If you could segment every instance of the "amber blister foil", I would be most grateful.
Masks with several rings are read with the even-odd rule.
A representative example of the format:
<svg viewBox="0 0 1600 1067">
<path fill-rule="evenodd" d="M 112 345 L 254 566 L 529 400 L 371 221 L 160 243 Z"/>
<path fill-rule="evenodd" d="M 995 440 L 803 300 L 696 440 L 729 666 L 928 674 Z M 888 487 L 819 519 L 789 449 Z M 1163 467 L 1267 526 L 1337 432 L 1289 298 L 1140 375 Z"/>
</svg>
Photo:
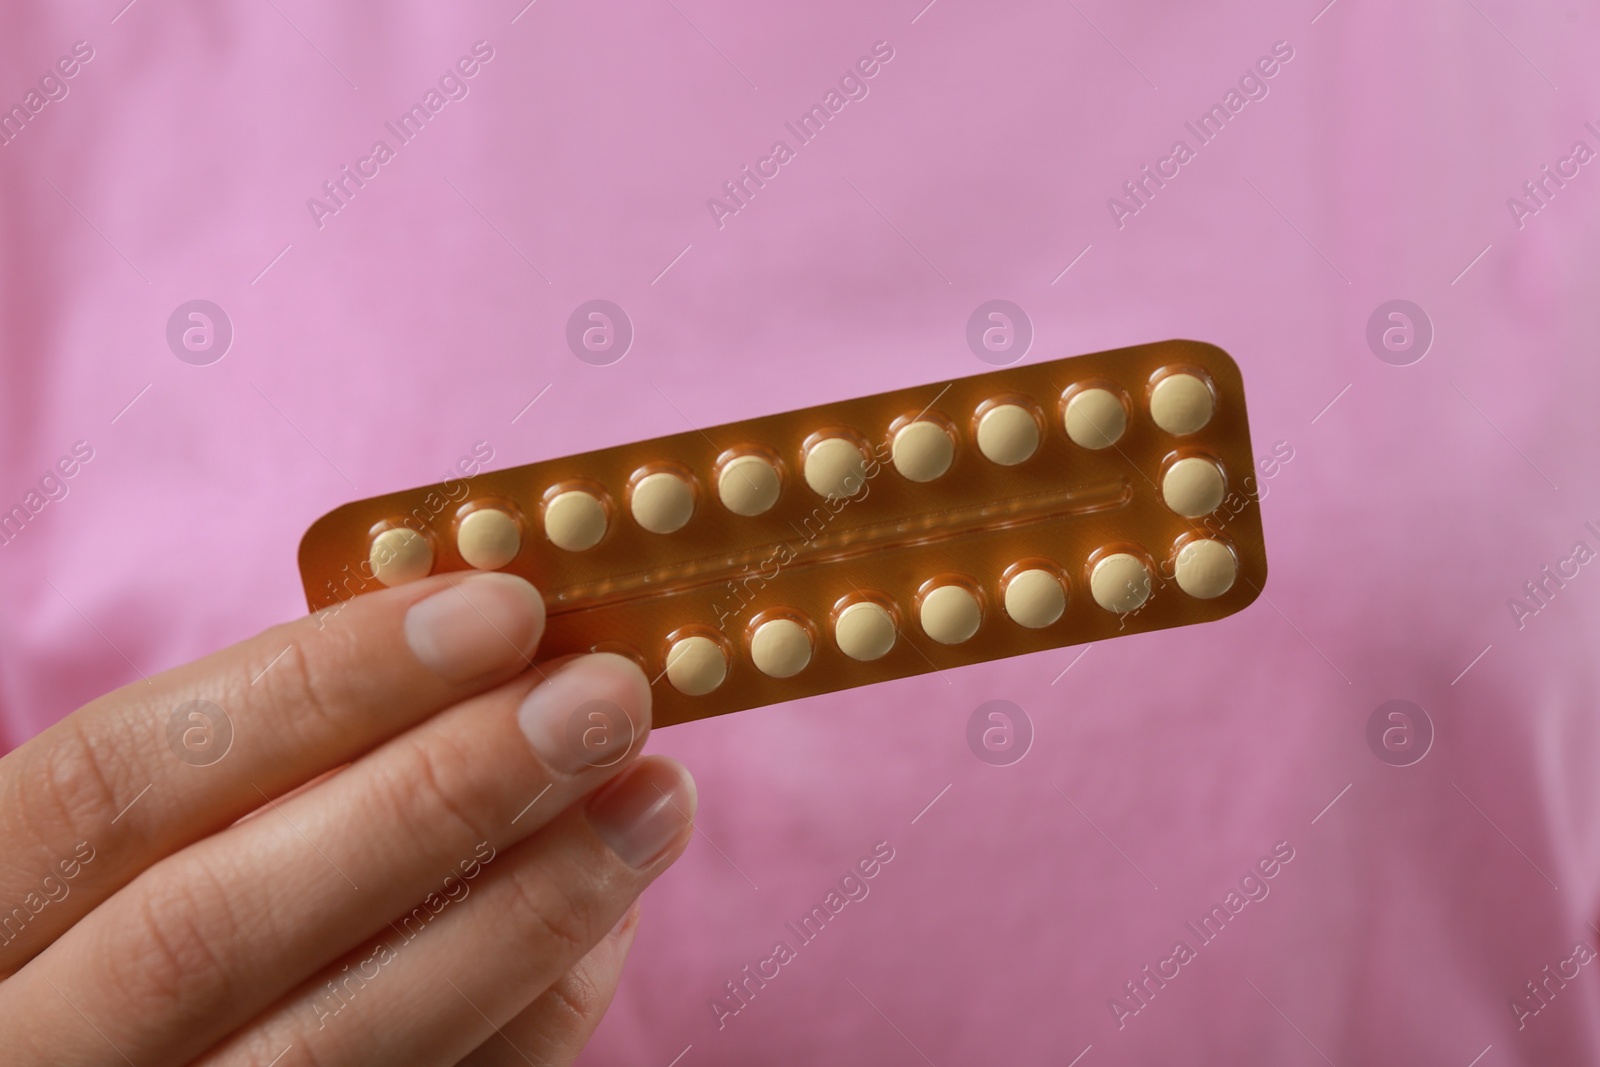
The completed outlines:
<svg viewBox="0 0 1600 1067">
<path fill-rule="evenodd" d="M 1221 618 L 1248 606 L 1265 583 L 1267 568 L 1241 376 L 1235 362 L 1215 345 L 1175 340 L 1025 365 L 702 428 L 347 503 L 316 521 L 301 541 L 299 569 L 313 611 L 382 586 L 479 566 L 525 576 L 545 595 L 549 621 L 535 661 L 597 649 L 635 658 L 652 681 L 655 724 L 659 726 L 985 661 Z"/>
</svg>

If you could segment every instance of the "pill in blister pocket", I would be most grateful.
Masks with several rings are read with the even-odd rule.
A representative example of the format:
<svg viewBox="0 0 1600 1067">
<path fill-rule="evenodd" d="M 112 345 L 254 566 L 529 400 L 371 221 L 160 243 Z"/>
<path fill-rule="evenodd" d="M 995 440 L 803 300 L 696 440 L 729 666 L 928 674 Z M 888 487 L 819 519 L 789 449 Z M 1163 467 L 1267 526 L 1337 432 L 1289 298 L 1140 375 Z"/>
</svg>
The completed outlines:
<svg viewBox="0 0 1600 1067">
<path fill-rule="evenodd" d="M 778 499 L 781 487 L 780 473 L 768 460 L 758 455 L 747 454 L 735 457 L 723 465 L 717 476 L 718 492 L 723 505 L 734 514 L 746 517 L 760 515 L 771 509 Z"/>
<path fill-rule="evenodd" d="M 1151 388 L 1149 404 L 1152 418 L 1161 429 L 1172 435 L 1187 435 L 1197 432 L 1208 424 L 1214 411 L 1214 398 L 1207 384 L 1196 375 L 1186 372 L 1178 372 L 1163 377 Z"/>
<path fill-rule="evenodd" d="M 558 493 L 547 502 L 544 513 L 545 530 L 550 541 L 558 547 L 570 551 L 580 551 L 591 548 L 600 542 L 607 530 L 607 516 L 604 504 L 594 495 L 584 490 L 568 490 Z"/>
<path fill-rule="evenodd" d="M 1233 586 L 1238 570 L 1238 561 L 1228 546 L 1216 540 L 1200 539 L 1185 544 L 1177 554 L 1175 562 L 1175 578 L 1181 589 L 1190 596 L 1202 599 L 1211 599 L 1227 593 Z"/>
<path fill-rule="evenodd" d="M 633 487 L 630 504 L 632 514 L 641 527 L 654 533 L 669 534 L 681 529 L 691 518 L 695 504 L 693 488 L 681 475 L 673 472 L 654 472 L 645 474 Z"/>
<path fill-rule="evenodd" d="M 1096 450 L 1111 447 L 1121 438 L 1126 428 L 1127 417 L 1121 398 L 1105 388 L 1091 387 L 1078 392 L 1067 401 L 1064 414 L 1065 430 L 1072 441 L 1084 448 Z"/>
<path fill-rule="evenodd" d="M 982 454 L 995 463 L 1006 466 L 1017 465 L 1029 459 L 1037 450 L 1040 439 L 1039 429 L 1033 415 L 1023 406 L 1013 403 L 998 403 L 979 416 L 977 427 L 977 443 Z"/>
<path fill-rule="evenodd" d="M 781 679 L 793 677 L 809 664 L 812 652 L 810 635 L 799 623 L 787 618 L 776 618 L 765 622 L 756 628 L 751 638 L 751 658 L 758 670 L 771 677 Z"/>
<path fill-rule="evenodd" d="M 1004 596 L 1004 606 L 1009 617 L 1020 625 L 1035 629 L 1051 625 L 1060 618 L 1066 607 L 1066 595 L 1058 576 L 1045 568 L 1024 569 L 1006 582 Z"/>
<path fill-rule="evenodd" d="M 841 650 L 853 660 L 870 661 L 878 659 L 887 654 L 894 645 L 897 631 L 892 618 L 882 606 L 868 600 L 849 605 L 840 612 L 834 626 L 836 639 Z"/>
<path fill-rule="evenodd" d="M 485 508 L 468 513 L 460 522 L 457 534 L 457 547 L 463 559 L 470 567 L 483 570 L 499 569 L 512 561 L 520 551 L 521 537 L 516 520 L 504 511 L 494 508 Z"/>
<path fill-rule="evenodd" d="M 433 564 L 432 546 L 424 536 L 409 528 L 401 527 L 385 530 L 374 537 L 369 550 L 369 563 L 378 581 L 387 586 L 399 585 L 425 577 L 430 571 Z"/>
<path fill-rule="evenodd" d="M 945 428 L 930 420 L 919 419 L 904 426 L 894 434 L 891 453 L 893 464 L 900 474 L 912 481 L 922 483 L 935 480 L 948 470 L 954 457 L 954 442 Z"/>
</svg>

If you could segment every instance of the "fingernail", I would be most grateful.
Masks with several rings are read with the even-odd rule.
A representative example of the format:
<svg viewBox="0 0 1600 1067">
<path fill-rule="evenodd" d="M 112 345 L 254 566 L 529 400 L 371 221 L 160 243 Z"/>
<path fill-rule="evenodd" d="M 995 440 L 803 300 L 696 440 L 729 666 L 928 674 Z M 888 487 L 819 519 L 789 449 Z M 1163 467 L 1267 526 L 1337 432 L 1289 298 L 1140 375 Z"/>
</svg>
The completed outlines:
<svg viewBox="0 0 1600 1067">
<path fill-rule="evenodd" d="M 551 674 L 528 694 L 518 711 L 518 724 L 541 760 L 555 772 L 570 776 L 586 769 L 612 767 L 623 761 L 650 727 L 650 688 L 643 671 L 628 658 L 607 652 L 578 657 Z"/>
<path fill-rule="evenodd" d="M 625 863 L 636 869 L 645 868 L 671 845 L 691 823 L 697 802 L 696 788 L 689 772 L 674 760 L 659 756 L 636 764 L 589 802 L 586 814 L 594 830 Z"/>
<path fill-rule="evenodd" d="M 515 662 L 527 661 L 543 632 L 545 617 L 544 603 L 538 591 L 523 578 L 503 573 L 474 573 L 409 607 L 404 620 L 404 635 L 414 656 L 427 668 L 450 682 L 468 681 Z"/>
</svg>

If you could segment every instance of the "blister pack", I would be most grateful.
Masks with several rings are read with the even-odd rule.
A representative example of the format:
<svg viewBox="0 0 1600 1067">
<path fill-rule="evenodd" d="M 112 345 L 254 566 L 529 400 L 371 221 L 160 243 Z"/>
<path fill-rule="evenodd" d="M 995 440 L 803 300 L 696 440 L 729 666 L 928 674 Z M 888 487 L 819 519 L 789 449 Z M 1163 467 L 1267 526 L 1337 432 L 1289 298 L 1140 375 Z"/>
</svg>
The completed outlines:
<svg viewBox="0 0 1600 1067">
<path fill-rule="evenodd" d="M 1176 340 L 1013 367 L 950 381 L 828 403 L 471 476 L 346 504 L 317 520 L 301 542 L 300 567 L 310 608 L 323 609 L 366 591 L 449 571 L 501 570 L 527 577 L 545 597 L 549 619 L 537 660 L 590 651 L 613 651 L 636 659 L 652 681 L 655 725 L 662 726 L 921 673 L 1225 617 L 1257 597 L 1267 569 L 1242 382 L 1236 363 L 1215 345 Z"/>
</svg>

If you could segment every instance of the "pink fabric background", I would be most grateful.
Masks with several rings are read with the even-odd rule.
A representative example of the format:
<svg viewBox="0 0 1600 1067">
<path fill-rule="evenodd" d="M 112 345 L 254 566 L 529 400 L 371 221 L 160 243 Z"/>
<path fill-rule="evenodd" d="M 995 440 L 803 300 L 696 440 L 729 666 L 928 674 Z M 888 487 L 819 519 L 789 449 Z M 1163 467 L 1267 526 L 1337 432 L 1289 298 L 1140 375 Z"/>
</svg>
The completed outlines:
<svg viewBox="0 0 1600 1067">
<path fill-rule="evenodd" d="M 1288 441 L 1295 456 L 1268 485 L 1269 598 L 1226 622 L 991 664 L 669 729 L 650 744 L 689 763 L 701 786 L 700 838 L 651 892 L 623 990 L 584 1063 L 991 1063 L 1556 1064 L 1600 1058 L 1600 965 L 1590 964 L 1519 1032 L 1508 1002 L 1580 942 L 1595 945 L 1600 849 L 1595 653 L 1600 573 L 1587 567 L 1519 631 L 1506 602 L 1600 519 L 1594 468 L 1600 163 L 1590 165 L 1519 231 L 1504 201 L 1600 122 L 1599 15 L 1583 5 L 1299 3 L 1020 2 L 738 4 L 722 0 L 424 5 L 95 1 L 0 8 L 0 102 L 11 105 L 80 39 L 96 56 L 0 156 L 0 507 L 10 508 L 80 439 L 95 457 L 0 556 L 0 710 L 13 744 L 95 695 L 303 611 L 294 548 L 311 519 L 346 499 L 435 480 L 483 439 L 501 466 L 985 369 L 964 346 L 965 318 L 980 301 L 1004 296 L 1032 314 L 1035 360 L 1180 335 L 1221 343 L 1245 369 L 1257 453 Z M 1280 39 L 1295 50 L 1269 89 L 1120 231 L 1104 203 Z M 480 38 L 495 54 L 457 100 L 320 231 L 304 204 Z M 829 128 L 719 231 L 704 203 L 881 39 L 896 56 Z M 1296 851 L 1270 888 L 1121 1030 L 1107 1004 L 1280 840 Z M 708 1004 L 880 840 L 896 857 L 827 931 L 719 1031 Z M 567 314 L 596 296 L 626 307 L 639 338 L 620 364 L 591 368 L 564 347 Z M 1379 763 L 1363 739 L 1368 715 L 1394 697 L 1422 704 L 1438 732 L 1430 755 L 1408 769 Z M 996 697 L 1020 703 L 1038 733 L 1028 757 L 1005 769 L 979 763 L 964 742 L 971 709 Z M 163 340 L 170 311 L 197 296 L 220 303 L 237 330 L 231 352 L 209 368 L 179 363 Z M 1396 296 L 1422 304 L 1438 335 L 1420 364 L 1392 368 L 1366 349 L 1367 315 Z"/>
</svg>

